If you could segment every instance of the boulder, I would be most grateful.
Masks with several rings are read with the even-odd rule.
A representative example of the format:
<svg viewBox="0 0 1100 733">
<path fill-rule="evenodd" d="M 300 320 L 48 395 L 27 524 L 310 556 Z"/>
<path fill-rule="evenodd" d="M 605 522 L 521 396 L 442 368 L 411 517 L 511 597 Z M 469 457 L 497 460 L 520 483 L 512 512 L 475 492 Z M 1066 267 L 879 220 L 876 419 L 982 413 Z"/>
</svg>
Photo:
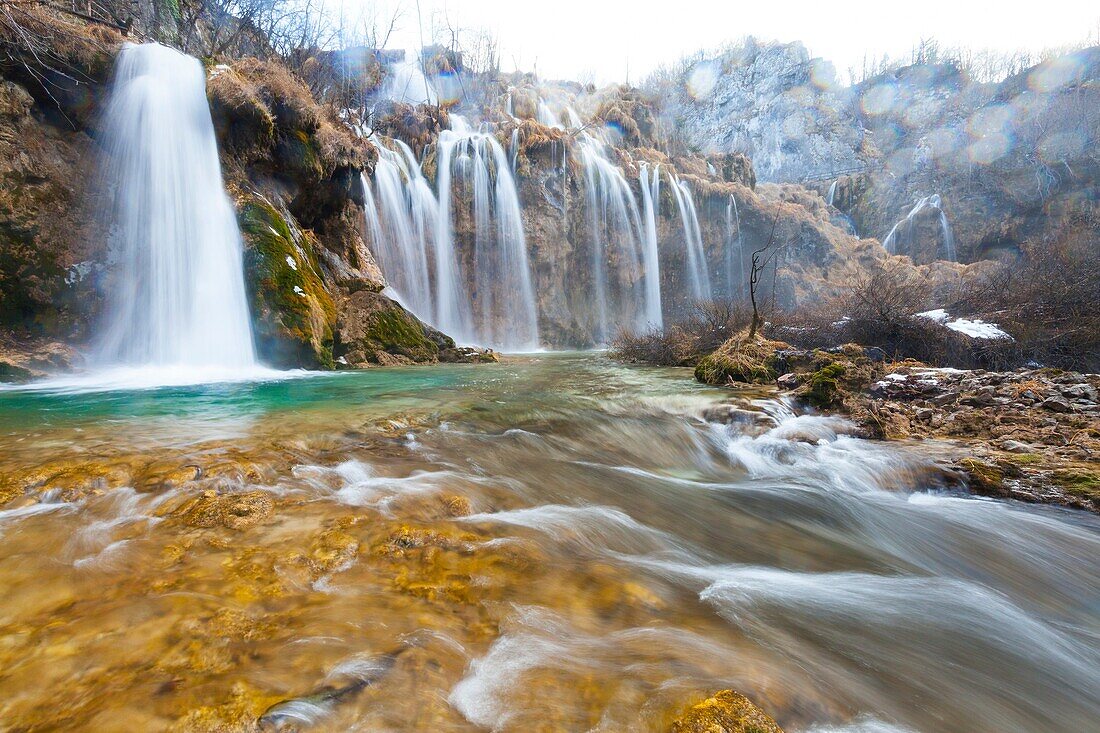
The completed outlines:
<svg viewBox="0 0 1100 733">
<path fill-rule="evenodd" d="M 745 696 L 731 690 L 724 690 L 693 706 L 685 713 L 674 721 L 669 729 L 670 733 L 784 733 L 775 721 Z"/>
</svg>

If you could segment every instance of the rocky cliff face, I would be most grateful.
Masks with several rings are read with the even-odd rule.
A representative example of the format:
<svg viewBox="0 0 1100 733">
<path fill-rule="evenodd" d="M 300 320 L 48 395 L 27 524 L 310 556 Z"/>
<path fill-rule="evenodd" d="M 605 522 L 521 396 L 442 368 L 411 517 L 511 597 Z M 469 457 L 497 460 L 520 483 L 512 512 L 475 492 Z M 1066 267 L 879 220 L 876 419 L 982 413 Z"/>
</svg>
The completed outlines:
<svg viewBox="0 0 1100 733">
<path fill-rule="evenodd" d="M 737 301 L 747 297 L 752 252 L 771 241 L 778 252 L 760 290 L 769 303 L 788 309 L 835 292 L 888 257 L 877 242 L 857 239 L 831 220 L 832 213 L 819 196 L 799 186 L 756 185 L 752 164 L 743 155 L 670 157 L 649 147 L 614 148 L 614 153 L 637 202 L 643 201 L 638 177 L 641 165 L 660 165 L 662 173 L 656 220 L 664 316 L 669 322 L 687 314 L 695 304 L 689 295 L 683 222 L 668 177 L 672 173 L 687 183 L 694 197 L 706 259 L 715 297 Z M 540 333 L 544 341 L 557 346 L 591 346 L 596 304 L 593 299 L 592 218 L 586 195 L 584 174 L 574 136 L 527 121 L 521 122 L 516 170 L 526 232 L 539 303 Z M 612 288 L 616 279 L 626 288 L 634 271 L 626 263 L 629 231 L 604 229 L 604 236 Z M 940 264 L 935 273 L 941 283 L 956 277 L 958 270 Z M 507 125 L 499 132 L 503 140 L 511 136 Z M 736 213 L 731 208 L 731 197 L 736 203 Z"/>
<path fill-rule="evenodd" d="M 1031 244 L 1050 245 L 1077 238 L 1095 221 L 1099 174 L 1096 152 L 1100 136 L 1100 47 L 1050 60 L 997 84 L 977 83 L 952 64 L 923 64 L 893 70 L 852 87 L 842 87 L 824 61 L 812 59 L 800 45 L 761 45 L 750 41 L 740 48 L 689 66 L 682 76 L 658 91 L 670 95 L 662 113 L 665 128 L 678 131 L 688 148 L 707 152 L 742 151 L 751 156 L 761 180 L 772 182 L 808 181 L 825 197 L 835 180 L 834 203 L 861 236 L 883 239 L 920 199 L 938 194 L 952 229 L 959 261 L 1017 256 Z M 945 256 L 945 242 L 937 212 L 930 209 L 904 229 L 900 251 L 923 263 Z"/>
</svg>

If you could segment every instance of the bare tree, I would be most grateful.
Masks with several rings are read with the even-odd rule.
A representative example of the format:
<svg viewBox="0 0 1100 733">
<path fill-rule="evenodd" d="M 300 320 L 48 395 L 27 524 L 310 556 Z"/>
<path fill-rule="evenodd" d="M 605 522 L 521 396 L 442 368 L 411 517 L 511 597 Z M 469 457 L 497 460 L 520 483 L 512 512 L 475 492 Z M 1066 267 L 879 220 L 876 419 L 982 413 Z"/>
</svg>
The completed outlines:
<svg viewBox="0 0 1100 733">
<path fill-rule="evenodd" d="M 757 298 L 759 278 L 782 247 L 775 246 L 775 233 L 780 212 L 777 210 L 768 239 L 762 247 L 753 251 L 751 257 L 751 267 L 749 283 L 750 300 L 752 307 L 752 316 L 749 336 L 750 340 L 755 337 L 762 323 L 762 317 L 759 310 Z"/>
</svg>

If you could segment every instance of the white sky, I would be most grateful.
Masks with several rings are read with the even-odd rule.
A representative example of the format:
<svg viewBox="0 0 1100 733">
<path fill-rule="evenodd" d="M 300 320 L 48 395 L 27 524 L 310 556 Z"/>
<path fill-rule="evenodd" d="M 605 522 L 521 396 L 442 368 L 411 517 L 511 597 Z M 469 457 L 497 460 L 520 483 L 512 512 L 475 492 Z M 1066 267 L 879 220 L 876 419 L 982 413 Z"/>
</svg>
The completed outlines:
<svg viewBox="0 0 1100 733">
<path fill-rule="evenodd" d="M 489 29 L 499 40 L 503 70 L 536 70 L 543 79 L 589 79 L 600 83 L 625 80 L 637 83 L 660 64 L 670 64 L 701 49 L 711 49 L 749 34 L 764 40 L 802 41 L 813 55 L 832 61 L 843 80 L 849 67 L 860 67 L 864 55 L 905 57 L 920 39 L 934 37 L 944 46 L 1034 51 L 1085 41 L 1100 43 L 1100 3 L 1095 0 L 917 0 L 913 1 L 775 0 L 522 0 L 418 0 L 427 42 L 433 14 L 447 13 L 456 27 Z M 403 14 L 388 48 L 419 48 L 417 0 L 343 0 L 349 7 L 374 7 L 384 17 L 399 5 Z"/>
</svg>

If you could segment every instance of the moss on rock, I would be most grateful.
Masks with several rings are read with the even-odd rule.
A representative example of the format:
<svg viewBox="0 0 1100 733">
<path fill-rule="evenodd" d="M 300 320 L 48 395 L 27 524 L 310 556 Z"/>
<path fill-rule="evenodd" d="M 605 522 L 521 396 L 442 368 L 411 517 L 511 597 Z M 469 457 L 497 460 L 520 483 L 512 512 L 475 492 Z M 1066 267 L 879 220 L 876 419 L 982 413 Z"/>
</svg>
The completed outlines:
<svg viewBox="0 0 1100 733">
<path fill-rule="evenodd" d="M 670 733 L 784 733 L 774 720 L 742 694 L 729 690 L 724 690 L 695 705 L 671 724 Z"/>
<path fill-rule="evenodd" d="M 342 315 L 338 329 L 336 353 L 349 365 L 376 364 L 387 366 L 415 362 L 433 362 L 438 360 L 441 346 L 454 345 L 446 336 L 444 342 L 432 338 L 434 332 L 403 307 L 384 295 L 367 290 L 363 290 L 350 295 L 342 304 Z"/>
<path fill-rule="evenodd" d="M 246 242 L 245 265 L 261 357 L 272 363 L 288 366 L 335 368 L 332 351 L 336 318 L 336 307 L 322 279 L 311 233 L 292 228 L 288 217 L 265 199 L 256 195 L 241 206 L 239 219 Z"/>
<path fill-rule="evenodd" d="M 843 404 L 843 391 L 840 384 L 840 379 L 846 374 L 846 366 L 841 363 L 833 362 L 816 371 L 809 379 L 803 397 L 812 405 L 819 408 L 827 408 Z"/>
</svg>

